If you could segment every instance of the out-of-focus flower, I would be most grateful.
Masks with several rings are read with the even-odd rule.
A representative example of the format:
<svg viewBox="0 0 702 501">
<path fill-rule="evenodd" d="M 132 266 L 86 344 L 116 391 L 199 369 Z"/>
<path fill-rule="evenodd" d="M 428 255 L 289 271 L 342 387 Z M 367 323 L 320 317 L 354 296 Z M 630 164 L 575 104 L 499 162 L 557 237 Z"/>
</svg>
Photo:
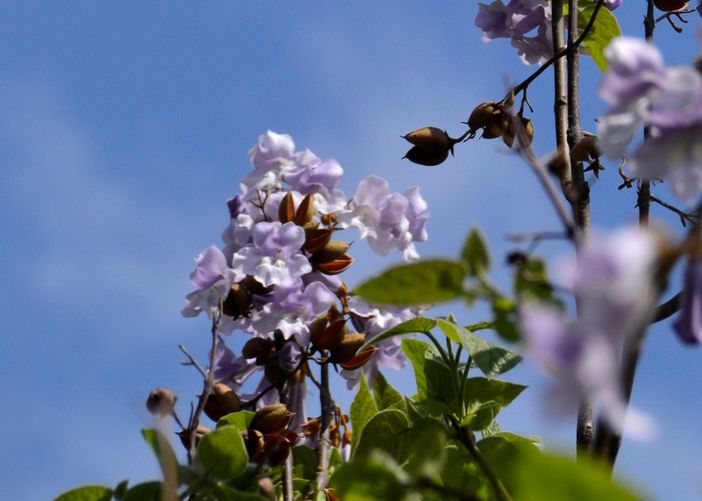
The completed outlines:
<svg viewBox="0 0 702 501">
<path fill-rule="evenodd" d="M 599 147 L 606 156 L 614 158 L 628 155 L 630 168 L 635 175 L 643 179 L 663 178 L 670 182 L 673 192 L 678 196 L 689 201 L 697 197 L 702 189 L 702 89 L 702 75 L 692 67 L 665 67 L 661 55 L 655 47 L 640 40 L 622 37 L 614 40 L 604 52 L 609 62 L 609 68 L 600 85 L 599 93 L 612 106 L 598 121 Z M 645 125 L 650 127 L 651 137 L 631 151 L 626 151 L 636 131 Z"/>
<path fill-rule="evenodd" d="M 685 271 L 683 295 L 683 301 L 681 311 L 673 326 L 678 335 L 682 341 L 688 344 L 698 344 L 702 343 L 702 261 L 698 259 L 691 259 L 688 263 Z"/>
<path fill-rule="evenodd" d="M 614 10 L 620 6 L 621 2 L 621 0 L 605 0 L 603 5 L 608 9 L 611 10 L 609 11 Z"/>
<path fill-rule="evenodd" d="M 497 38 L 510 38 L 512 46 L 517 49 L 520 56 L 525 64 L 541 64 L 551 57 L 553 50 L 551 30 L 551 4 L 546 0 L 512 0 L 506 5 L 500 0 L 496 0 L 489 4 L 480 3 L 475 23 L 483 32 L 483 41 L 487 42 Z"/>
<path fill-rule="evenodd" d="M 579 317 L 578 322 L 565 319 L 562 314 L 551 307 L 535 304 L 525 304 L 520 307 L 519 320 L 528 351 L 535 360 L 556 376 L 557 381 L 550 391 L 549 402 L 552 410 L 562 412 L 575 409 L 582 398 L 594 398 L 611 424 L 619 429 L 626 422 L 630 432 L 644 437 L 652 431 L 652 423 L 644 416 L 627 408 L 621 393 L 621 353 L 626 341 L 639 333 L 647 324 L 656 299 L 655 286 L 652 280 L 657 253 L 654 237 L 635 226 L 606 235 L 595 234 L 582 249 L 577 260 L 567 262 L 562 270 L 578 301 Z"/>
</svg>

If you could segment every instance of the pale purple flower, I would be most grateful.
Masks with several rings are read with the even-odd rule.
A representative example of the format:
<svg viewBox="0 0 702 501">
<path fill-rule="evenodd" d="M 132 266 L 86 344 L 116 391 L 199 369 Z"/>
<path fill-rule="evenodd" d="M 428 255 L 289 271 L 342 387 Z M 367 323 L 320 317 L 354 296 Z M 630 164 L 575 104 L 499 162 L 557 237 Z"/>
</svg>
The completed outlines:
<svg viewBox="0 0 702 501">
<path fill-rule="evenodd" d="M 306 150 L 295 154 L 294 158 L 295 162 L 295 166 L 285 173 L 284 179 L 293 189 L 298 191 L 303 194 L 307 194 L 313 192 L 328 192 L 334 190 L 337 183 L 343 174 L 343 169 L 339 163 L 333 159 L 322 160 L 309 150 Z"/>
<path fill-rule="evenodd" d="M 182 315 L 188 317 L 198 316 L 203 310 L 210 316 L 218 309 L 220 302 L 226 298 L 234 280 L 235 271 L 229 268 L 224 254 L 215 246 L 211 246 L 198 256 L 195 261 L 196 265 L 194 271 L 190 274 L 191 282 L 198 288 L 186 296 L 186 304 L 182 311 Z"/>
<path fill-rule="evenodd" d="M 475 23 L 483 32 L 483 41 L 487 42 L 497 38 L 511 38 L 511 45 L 518 49 L 518 53 L 525 64 L 542 64 L 553 54 L 553 48 L 551 30 L 551 4 L 546 0 L 512 0 L 506 5 L 500 0 L 496 0 L 489 4 L 480 3 L 478 15 L 476 16 Z"/>
<path fill-rule="evenodd" d="M 249 274 L 265 287 L 280 284 L 286 281 L 294 279 L 312 271 L 312 267 L 307 258 L 300 250 L 305 240 L 305 233 L 303 229 L 291 222 L 283 224 L 279 222 L 259 222 L 254 227 L 252 231 L 253 244 L 242 248 L 233 254 L 232 265 L 237 282 L 243 279 Z"/>
<path fill-rule="evenodd" d="M 698 259 L 691 259 L 688 263 L 686 268 L 684 277 L 683 300 L 681 311 L 673 326 L 680 339 L 687 344 L 698 344 L 702 343 L 702 261 Z"/>
<path fill-rule="evenodd" d="M 386 255 L 392 249 L 402 250 L 406 261 L 416 260 L 418 256 L 413 241 L 426 240 L 425 223 L 429 216 L 426 210 L 426 203 L 417 188 L 413 188 L 402 194 L 390 192 L 387 180 L 374 176 L 370 176 L 361 181 L 350 204 L 350 210 L 339 213 L 339 221 L 359 229 L 361 238 L 367 238 L 372 250 L 380 255 Z"/>
<path fill-rule="evenodd" d="M 290 168 L 294 165 L 293 158 L 295 146 L 292 137 L 286 134 L 278 134 L 269 130 L 265 134 L 260 136 L 257 145 L 249 151 L 249 156 L 250 160 L 254 166 L 254 171 L 245 176 L 242 182 L 242 186 L 246 192 L 255 185 L 259 184 L 264 176 L 269 174 L 276 178 L 286 169 Z"/>
<path fill-rule="evenodd" d="M 652 425 L 646 417 L 632 410 L 627 411 L 619 386 L 621 369 L 620 362 L 622 349 L 627 340 L 636 335 L 647 325 L 656 302 L 655 287 L 652 280 L 656 256 L 655 240 L 651 235 L 636 227 L 630 227 L 608 234 L 594 234 L 581 250 L 577 259 L 569 260 L 561 269 L 567 284 L 573 291 L 578 302 L 578 321 L 570 321 L 552 307 L 538 304 L 524 304 L 519 309 L 519 323 L 529 354 L 541 365 L 556 376 L 557 381 L 549 393 L 549 407 L 558 412 L 574 410 L 583 397 L 594 398 L 611 424 L 618 428 L 626 422 L 631 432 L 644 437 L 652 431 Z"/>
<path fill-rule="evenodd" d="M 678 196 L 691 202 L 702 189 L 702 76 L 692 67 L 665 67 L 660 53 L 655 47 L 640 40 L 628 38 L 617 38 L 607 48 L 605 53 L 610 65 L 600 85 L 599 94 L 613 106 L 598 121 L 599 147 L 605 155 L 614 158 L 628 156 L 630 169 L 638 177 L 644 179 L 663 178 L 671 183 L 672 190 Z M 627 148 L 635 134 L 644 124 L 650 127 L 651 137 L 628 153 Z"/>
<path fill-rule="evenodd" d="M 611 11 L 614 10 L 620 6 L 622 0 L 605 0 L 604 2 L 604 6 Z"/>
</svg>

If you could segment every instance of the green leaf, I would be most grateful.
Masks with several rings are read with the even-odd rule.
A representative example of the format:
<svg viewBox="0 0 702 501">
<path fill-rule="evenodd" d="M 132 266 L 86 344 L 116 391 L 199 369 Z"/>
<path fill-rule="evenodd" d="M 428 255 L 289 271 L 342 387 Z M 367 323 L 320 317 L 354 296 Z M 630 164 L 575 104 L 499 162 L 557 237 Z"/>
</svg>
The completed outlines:
<svg viewBox="0 0 702 501">
<path fill-rule="evenodd" d="M 515 472 L 513 498 L 522 501 L 540 501 L 550 499 L 560 499 L 572 501 L 608 500 L 625 501 L 634 501 L 642 498 L 628 489 L 612 482 L 609 475 L 603 467 L 583 461 L 575 463 L 572 459 L 551 454 L 531 455 L 520 462 Z"/>
<path fill-rule="evenodd" d="M 178 482 L 178 477 L 179 467 L 177 458 L 167 438 L 158 430 L 151 428 L 142 429 L 142 434 L 145 439 L 152 449 L 158 460 L 163 474 L 163 477 L 169 481 L 175 477 L 176 482 Z"/>
<path fill-rule="evenodd" d="M 292 448 L 294 469 L 293 473 L 294 477 L 301 478 L 310 481 L 314 480 L 316 475 L 317 461 L 317 457 L 314 449 L 306 446 L 298 446 Z"/>
<path fill-rule="evenodd" d="M 404 501 L 409 493 L 409 477 L 391 457 L 378 450 L 366 457 L 347 463 L 340 467 L 330 479 L 330 485 L 344 501 Z"/>
<path fill-rule="evenodd" d="M 519 394 L 527 388 L 526 386 L 498 380 L 479 377 L 475 377 L 466 379 L 464 394 L 465 401 L 468 403 L 493 401 L 502 407 L 509 405 Z"/>
<path fill-rule="evenodd" d="M 435 319 L 424 317 L 415 317 L 396 325 L 384 331 L 370 339 L 359 348 L 359 351 L 370 345 L 374 345 L 389 338 L 405 334 L 424 333 L 429 333 L 436 326 L 437 322 Z"/>
<path fill-rule="evenodd" d="M 158 481 L 152 481 L 135 485 L 128 489 L 123 497 L 123 501 L 161 501 L 161 494 L 162 484 Z"/>
<path fill-rule="evenodd" d="M 54 501 L 109 501 L 112 497 L 113 490 L 105 486 L 95 485 L 88 485 L 72 489 L 58 496 Z"/>
<path fill-rule="evenodd" d="M 248 455 L 239 429 L 234 426 L 222 426 L 208 433 L 202 438 L 198 447 L 197 458 L 207 471 L 217 477 L 228 480 L 236 479 L 243 474 L 248 462 Z"/>
<path fill-rule="evenodd" d="M 247 430 L 255 414 L 254 412 L 247 410 L 242 410 L 228 414 L 219 419 L 216 425 L 217 429 L 223 426 L 236 426 L 241 431 Z"/>
<path fill-rule="evenodd" d="M 466 415 L 461 419 L 461 426 L 465 427 L 472 431 L 479 431 L 489 427 L 499 412 L 500 406 L 496 401 L 486 401 L 484 402 L 474 402 L 468 407 Z"/>
<path fill-rule="evenodd" d="M 478 466 L 464 447 L 448 446 L 446 450 L 447 457 L 441 472 L 441 480 L 443 485 L 455 491 L 470 493 L 477 499 L 486 500 L 495 498 L 491 497 L 492 491 L 488 481 Z"/>
<path fill-rule="evenodd" d="M 410 447 L 409 450 L 407 471 L 415 478 L 424 476 L 432 478 L 438 477 L 445 462 L 446 458 L 446 450 L 445 446 L 447 437 L 447 433 L 444 427 L 437 419 L 426 418 L 416 423 L 408 430 Z"/>
<path fill-rule="evenodd" d="M 541 442 L 537 439 L 532 437 L 524 436 L 515 433 L 502 431 L 499 431 L 492 436 L 503 438 L 514 445 L 524 454 L 540 454 L 540 450 Z"/>
<path fill-rule="evenodd" d="M 488 247 L 482 234 L 477 228 L 472 227 L 462 249 L 461 258 L 466 265 L 468 276 L 477 276 L 483 272 L 489 271 L 490 265 L 490 256 Z"/>
<path fill-rule="evenodd" d="M 378 276 L 363 283 L 355 289 L 354 293 L 368 301 L 375 304 L 410 305 L 419 305 L 432 304 L 457 298 L 462 294 L 465 271 L 463 264 L 455 261 L 435 259 L 397 266 L 384 271 Z"/>
<path fill-rule="evenodd" d="M 516 321 L 515 314 L 516 308 L 514 302 L 509 298 L 500 296 L 494 299 L 492 305 L 493 315 L 494 313 L 493 327 L 499 336 L 508 341 L 515 342 L 520 339 L 519 331 L 516 326 Z"/>
<path fill-rule="evenodd" d="M 417 394 L 419 398 L 427 398 L 427 384 L 425 372 L 426 359 L 425 355 L 430 345 L 428 343 L 414 339 L 402 339 L 402 350 L 408 358 L 413 367 L 417 389 Z"/>
<path fill-rule="evenodd" d="M 382 410 L 390 408 L 396 408 L 406 412 L 406 407 L 403 395 L 390 385 L 381 373 L 378 373 L 375 380 L 373 390 L 374 398 L 378 409 Z"/>
<path fill-rule="evenodd" d="M 600 8 L 596 19 L 592 29 L 583 43 L 587 51 L 601 71 L 607 70 L 607 63 L 604 53 L 605 49 L 613 39 L 621 35 L 622 31 L 614 14 L 606 8 Z M 594 5 L 587 5 L 579 11 L 578 18 L 578 27 L 580 31 L 584 30 L 593 14 L 594 10 Z"/>
<path fill-rule="evenodd" d="M 445 403 L 450 407 L 457 401 L 458 391 L 452 369 L 447 366 L 441 359 L 427 357 L 424 370 L 427 382 L 427 391 L 429 399 L 433 399 Z"/>
<path fill-rule="evenodd" d="M 127 489 L 128 489 L 128 485 L 129 481 L 127 480 L 123 480 L 114 488 L 113 492 L 113 496 L 115 499 L 122 500 Z"/>
<path fill-rule="evenodd" d="M 410 427 L 409 422 L 405 413 L 396 409 L 388 409 L 379 412 L 372 417 L 365 425 L 362 430 L 356 447 L 352 453 L 352 457 L 356 458 L 369 455 L 372 450 L 379 449 L 391 455 L 397 460 L 401 462 L 405 459 L 406 449 L 408 444 L 402 439 L 403 433 Z"/>
<path fill-rule="evenodd" d="M 362 374 L 359 388 L 355 397 L 350 407 L 350 417 L 353 431 L 352 442 L 352 450 L 355 450 L 362 432 L 366 424 L 374 415 L 378 413 L 378 408 L 371 394 L 364 376 Z"/>
</svg>

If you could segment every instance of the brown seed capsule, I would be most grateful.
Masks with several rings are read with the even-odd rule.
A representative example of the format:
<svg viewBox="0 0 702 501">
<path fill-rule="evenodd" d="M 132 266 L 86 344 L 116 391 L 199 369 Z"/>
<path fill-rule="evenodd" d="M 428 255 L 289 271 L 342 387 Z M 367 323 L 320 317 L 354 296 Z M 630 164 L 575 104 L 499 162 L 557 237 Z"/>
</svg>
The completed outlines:
<svg viewBox="0 0 702 501">
<path fill-rule="evenodd" d="M 598 158 L 600 155 L 597 145 L 597 136 L 590 134 L 582 136 L 584 137 L 574 145 L 570 152 L 570 159 L 572 164 L 576 164 Z"/>
<path fill-rule="evenodd" d="M 264 437 L 262 433 L 256 430 L 249 429 L 241 433 L 251 462 L 261 462 L 265 443 Z"/>
<path fill-rule="evenodd" d="M 251 275 L 247 275 L 240 283 L 245 286 L 248 291 L 253 294 L 259 295 L 263 295 L 267 294 L 273 290 L 273 286 L 265 287 L 259 282 Z"/>
<path fill-rule="evenodd" d="M 497 107 L 487 122 L 482 135 L 482 138 L 489 139 L 500 137 L 510 129 L 510 118 L 508 113 L 504 112 L 504 109 Z"/>
<path fill-rule="evenodd" d="M 168 388 L 158 387 L 151 391 L 147 399 L 146 404 L 147 410 L 154 415 L 169 415 L 173 411 L 178 397 Z"/>
<path fill-rule="evenodd" d="M 348 242 L 340 240 L 330 240 L 325 246 L 314 253 L 313 259 L 320 262 L 330 261 L 341 256 L 347 252 L 351 244 Z"/>
<path fill-rule="evenodd" d="M 318 343 L 320 338 L 327 326 L 328 322 L 328 314 L 325 313 L 316 318 L 308 327 L 310 334 L 310 339 L 314 344 Z"/>
<path fill-rule="evenodd" d="M 201 438 L 212 430 L 212 429 L 204 425 L 199 424 L 194 432 L 195 436 L 195 445 L 197 446 Z M 176 433 L 179 437 L 182 444 L 186 449 L 190 448 L 190 432 L 186 429 Z"/>
<path fill-rule="evenodd" d="M 495 102 L 491 101 L 487 101 L 480 104 L 472 111 L 467 123 L 472 133 L 473 132 L 486 127 L 495 111 Z"/>
<path fill-rule="evenodd" d="M 283 223 L 289 222 L 293 220 L 295 216 L 294 200 L 291 192 L 287 192 L 285 196 L 281 200 L 278 211 L 279 220 Z"/>
<path fill-rule="evenodd" d="M 522 128 L 522 133 L 525 135 L 524 140 L 525 144 L 522 144 L 523 147 L 527 147 L 532 143 L 534 132 L 533 122 L 525 117 L 519 117 Z M 514 123 L 510 119 L 508 129 L 502 134 L 503 142 L 510 148 L 513 146 L 514 140 L 517 133 L 514 129 Z"/>
<path fill-rule="evenodd" d="M 687 6 L 687 0 L 654 0 L 654 5 L 659 9 L 663 11 L 670 12 L 675 12 L 680 10 L 684 10 Z"/>
<path fill-rule="evenodd" d="M 246 317 L 249 313 L 251 306 L 251 293 L 242 284 L 236 283 L 238 284 L 233 284 L 228 295 L 223 303 L 222 308 L 223 313 L 234 318 Z"/>
<path fill-rule="evenodd" d="M 353 257 L 344 254 L 330 261 L 324 262 L 315 263 L 318 270 L 328 275 L 333 275 L 341 273 L 347 269 L 353 262 Z"/>
<path fill-rule="evenodd" d="M 431 166 L 435 166 L 440 164 L 446 160 L 450 151 L 449 149 L 441 150 L 433 150 L 421 148 L 417 146 L 415 146 L 409 150 L 403 158 L 406 158 L 412 162 L 420 165 Z"/>
<path fill-rule="evenodd" d="M 353 370 L 359 368 L 365 364 L 369 360 L 376 350 L 377 348 L 373 346 L 369 346 L 359 352 L 353 357 L 345 362 L 338 364 L 343 368 L 349 370 Z"/>
<path fill-rule="evenodd" d="M 269 339 L 255 337 L 257 338 L 252 338 L 247 341 L 242 348 L 242 354 L 246 359 L 256 358 L 257 365 L 265 365 L 274 355 L 274 341 Z"/>
<path fill-rule="evenodd" d="M 320 430 L 321 424 L 321 418 L 312 418 L 305 422 L 302 426 L 303 433 L 305 437 L 316 437 Z"/>
<path fill-rule="evenodd" d="M 315 211 L 315 206 L 312 194 L 307 194 L 303 199 L 300 205 L 295 213 L 294 220 L 295 224 L 302 226 L 311 221 L 314 215 Z"/>
<path fill-rule="evenodd" d="M 342 445 L 348 445 L 352 443 L 352 439 L 353 435 L 352 430 L 351 428 L 345 428 L 342 439 Z"/>
<path fill-rule="evenodd" d="M 412 144 L 420 148 L 430 150 L 448 150 L 451 145 L 451 141 L 446 131 L 440 129 L 435 127 L 423 127 L 414 130 L 402 137 Z"/>
<path fill-rule="evenodd" d="M 259 431 L 265 435 L 274 434 L 278 433 L 287 427 L 293 415 L 284 404 L 278 403 L 274 403 L 263 407 L 256 412 L 249 426 L 249 429 Z"/>
<path fill-rule="evenodd" d="M 341 499 L 333 488 L 325 488 L 324 491 L 325 497 L 325 501 L 341 501 Z"/>
<path fill-rule="evenodd" d="M 318 342 L 316 344 L 320 350 L 325 350 L 330 348 L 343 338 L 346 332 L 346 319 L 342 318 L 333 321 L 328 325 L 319 338 Z"/>
<path fill-rule="evenodd" d="M 265 438 L 264 454 L 269 465 L 275 467 L 283 464 L 289 455 L 291 448 L 291 443 L 287 438 L 277 435 L 270 435 Z"/>
<path fill-rule="evenodd" d="M 333 232 L 329 229 L 323 228 L 321 229 L 316 229 L 306 230 L 306 238 L 304 246 L 303 244 L 303 249 L 309 252 L 314 252 L 323 248 L 330 240 Z"/>
<path fill-rule="evenodd" d="M 355 332 L 344 335 L 331 349 L 331 360 L 336 363 L 344 363 L 353 358 L 358 350 L 364 343 L 366 339 L 366 335 L 356 332 Z"/>
<path fill-rule="evenodd" d="M 241 405 L 240 400 L 235 391 L 223 383 L 215 383 L 213 387 L 213 391 L 208 398 L 205 404 L 204 411 L 207 416 L 214 421 L 217 421 L 227 414 L 241 410 Z"/>
</svg>

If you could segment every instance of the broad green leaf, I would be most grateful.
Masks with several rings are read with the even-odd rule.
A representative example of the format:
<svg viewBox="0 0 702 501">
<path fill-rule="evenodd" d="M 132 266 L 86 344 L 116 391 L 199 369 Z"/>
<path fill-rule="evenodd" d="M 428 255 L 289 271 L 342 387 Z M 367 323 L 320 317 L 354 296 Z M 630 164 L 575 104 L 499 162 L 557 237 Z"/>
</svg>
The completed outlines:
<svg viewBox="0 0 702 501">
<path fill-rule="evenodd" d="M 498 475 L 501 481 L 509 493 L 515 492 L 515 471 L 518 465 L 523 461 L 529 460 L 533 458 L 532 454 L 526 455 L 513 443 L 501 437 L 495 436 L 491 436 L 478 441 L 477 446 L 484 458 Z M 514 499 L 522 499 L 517 496 L 513 496 Z"/>
<path fill-rule="evenodd" d="M 242 410 L 228 414 L 219 419 L 216 425 L 217 428 L 224 426 L 235 426 L 242 431 L 246 430 L 249 426 L 255 414 L 254 412 L 246 410 Z"/>
<path fill-rule="evenodd" d="M 202 438 L 198 447 L 197 458 L 207 471 L 217 477 L 228 480 L 236 479 L 243 473 L 248 462 L 248 455 L 239 428 L 232 426 L 222 426 L 208 433 Z"/>
<path fill-rule="evenodd" d="M 212 484 L 209 488 L 204 489 L 198 493 L 202 496 L 194 499 L 214 500 L 221 501 L 264 501 L 268 499 L 263 497 L 256 492 L 248 491 L 244 491 L 223 483 Z"/>
<path fill-rule="evenodd" d="M 178 483 L 179 471 L 179 467 L 177 458 L 168 440 L 162 433 L 155 429 L 151 428 L 142 429 L 142 434 L 145 439 L 152 449 L 157 458 L 163 474 L 164 479 L 170 480 L 173 479 Z"/>
<path fill-rule="evenodd" d="M 329 464 L 330 472 L 339 467 L 344 463 L 338 448 L 332 448 L 330 452 L 329 459 Z"/>
<path fill-rule="evenodd" d="M 124 480 L 121 482 L 114 488 L 113 493 L 113 497 L 120 500 L 123 498 L 125 493 L 128 488 L 128 484 L 129 482 L 128 480 Z"/>
<path fill-rule="evenodd" d="M 353 431 L 352 442 L 352 451 L 356 448 L 358 441 L 366 423 L 378 412 L 378 408 L 369 390 L 365 377 L 361 375 L 360 385 L 356 395 L 350 407 L 350 417 Z"/>
<path fill-rule="evenodd" d="M 161 501 L 161 494 L 162 484 L 158 481 L 153 481 L 149 482 L 141 483 L 133 486 L 126 491 L 123 497 L 123 501 Z"/>
<path fill-rule="evenodd" d="M 109 501 L 112 497 L 113 490 L 105 486 L 93 485 L 84 486 L 72 489 L 58 496 L 54 501 Z"/>
<path fill-rule="evenodd" d="M 491 499 L 492 490 L 487 479 L 464 447 L 448 446 L 446 450 L 447 457 L 441 472 L 441 479 L 443 485 L 456 491 L 471 493 L 476 499 L 485 500 Z"/>
<path fill-rule="evenodd" d="M 521 339 L 516 325 L 515 304 L 511 299 L 504 297 L 498 297 L 493 300 L 492 307 L 494 316 L 493 327 L 499 336 L 508 341 L 515 342 Z"/>
<path fill-rule="evenodd" d="M 445 403 L 450 407 L 457 401 L 458 391 L 452 369 L 447 366 L 439 359 L 427 358 L 424 369 L 427 382 L 427 392 L 429 399 L 433 399 Z"/>
<path fill-rule="evenodd" d="M 461 254 L 461 258 L 466 266 L 467 272 L 469 276 L 476 276 L 481 273 L 489 270 L 490 266 L 490 257 L 488 247 L 482 234 L 478 229 L 474 227 L 470 231 L 462 250 Z"/>
<path fill-rule="evenodd" d="M 448 338 L 460 344 L 469 351 L 476 366 L 487 376 L 505 373 L 516 365 L 522 360 L 521 357 L 502 347 L 490 343 L 480 336 L 472 332 L 466 328 L 442 319 L 436 319 L 437 323 Z"/>
<path fill-rule="evenodd" d="M 380 342 L 395 336 L 413 333 L 429 333 L 437 325 L 437 320 L 425 317 L 415 317 L 394 326 L 384 331 L 370 339 L 359 349 L 359 351 L 370 345 L 374 345 Z"/>
<path fill-rule="evenodd" d="M 526 387 L 526 386 L 498 380 L 479 377 L 475 377 L 467 379 L 464 392 L 464 398 L 467 403 L 493 401 L 502 407 L 509 405 Z"/>
<path fill-rule="evenodd" d="M 541 445 L 541 441 L 533 437 L 523 436 L 515 433 L 502 431 L 498 431 L 493 436 L 499 437 L 507 440 L 514 445 L 524 454 L 539 454 L 540 452 L 539 446 Z"/>
<path fill-rule="evenodd" d="M 601 71 L 607 70 L 607 63 L 604 53 L 605 49 L 613 39 L 621 35 L 622 31 L 614 14 L 606 8 L 600 8 L 595 22 L 591 31 L 583 43 L 596 64 Z M 594 11 L 594 5 L 587 5 L 579 11 L 578 18 L 578 26 L 581 31 L 586 27 Z"/>
<path fill-rule="evenodd" d="M 575 463 L 572 459 L 551 454 L 540 454 L 531 456 L 519 462 L 514 473 L 514 481 L 513 498 L 522 501 L 564 500 L 575 501 L 605 500 L 620 501 L 633 501 L 643 498 L 630 490 L 613 482 L 604 468 L 582 461 Z"/>
<path fill-rule="evenodd" d="M 404 501 L 409 493 L 409 477 L 390 456 L 379 451 L 375 451 L 369 456 L 350 461 L 339 468 L 330 479 L 330 485 L 344 501 Z"/>
<path fill-rule="evenodd" d="M 374 399 L 379 410 L 382 410 L 390 408 L 396 408 L 406 412 L 406 407 L 403 395 L 390 385 L 381 373 L 378 373 L 375 380 L 373 390 Z"/>
<path fill-rule="evenodd" d="M 426 359 L 425 355 L 429 347 L 429 343 L 414 339 L 402 339 L 402 350 L 408 358 L 413 367 L 417 389 L 417 394 L 419 398 L 427 398 L 427 384 L 425 370 Z"/>
<path fill-rule="evenodd" d="M 292 448 L 294 469 L 293 473 L 294 477 L 300 478 L 309 481 L 313 480 L 316 475 L 317 462 L 317 457 L 314 449 L 306 446 L 298 446 Z"/>
<path fill-rule="evenodd" d="M 419 305 L 432 304 L 457 298 L 462 294 L 465 271 L 463 264 L 455 261 L 435 259 L 397 266 L 384 271 L 378 276 L 363 283 L 354 290 L 355 294 L 374 304 L 411 305 Z"/>
<path fill-rule="evenodd" d="M 500 406 L 496 401 L 485 401 L 483 402 L 474 402 L 469 406 L 466 414 L 461 421 L 461 426 L 465 427 L 472 431 L 477 431 L 485 429 L 492 423 L 499 412 Z"/>
<path fill-rule="evenodd" d="M 431 478 L 438 477 L 446 459 L 446 446 L 447 433 L 445 428 L 438 420 L 430 418 L 426 418 L 416 423 L 407 431 L 409 438 L 409 450 L 407 470 L 414 478 L 424 476 Z"/>
<path fill-rule="evenodd" d="M 515 295 L 523 300 L 532 299 L 546 301 L 554 301 L 553 288 L 549 281 L 545 263 L 541 258 L 530 257 L 515 269 L 513 286 Z"/>
<path fill-rule="evenodd" d="M 464 328 L 469 331 L 473 332 L 481 330 L 490 329 L 494 328 L 493 327 L 493 323 L 490 321 L 483 321 L 465 326 Z"/>
<path fill-rule="evenodd" d="M 352 457 L 357 458 L 369 455 L 372 450 L 379 449 L 391 455 L 397 460 L 401 462 L 405 459 L 407 444 L 403 438 L 404 432 L 410 427 L 409 422 L 405 413 L 396 409 L 388 409 L 379 412 L 372 417 L 365 425 L 362 430 L 356 448 L 353 450 Z"/>
</svg>

